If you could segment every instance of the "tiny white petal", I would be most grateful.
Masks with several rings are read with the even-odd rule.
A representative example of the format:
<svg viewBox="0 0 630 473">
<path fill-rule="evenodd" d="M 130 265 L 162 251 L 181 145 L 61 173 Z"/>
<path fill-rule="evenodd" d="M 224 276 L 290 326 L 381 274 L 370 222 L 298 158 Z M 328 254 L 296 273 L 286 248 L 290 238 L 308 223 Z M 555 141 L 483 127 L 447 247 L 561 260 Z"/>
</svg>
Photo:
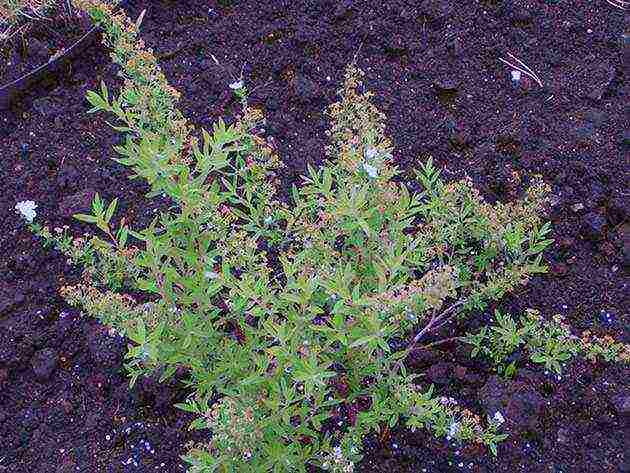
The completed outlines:
<svg viewBox="0 0 630 473">
<path fill-rule="evenodd" d="M 363 164 L 363 168 L 366 172 L 370 178 L 376 178 L 378 174 L 378 169 L 375 167 L 365 162 Z"/>
<path fill-rule="evenodd" d="M 493 419 L 499 426 L 505 422 L 505 418 L 504 417 L 499 410 L 494 414 Z"/>
<path fill-rule="evenodd" d="M 366 160 L 370 160 L 374 158 L 378 154 L 378 150 L 376 148 L 372 147 L 367 147 L 364 151 L 364 156 Z"/>
<path fill-rule="evenodd" d="M 218 278 L 219 274 L 217 272 L 211 271 L 206 271 L 205 273 L 204 271 L 204 276 L 208 279 L 214 279 Z"/>
<path fill-rule="evenodd" d="M 459 422 L 452 422 L 449 427 L 449 429 L 446 437 L 447 439 L 448 440 L 452 439 L 458 432 L 460 428 L 460 426 Z"/>
<path fill-rule="evenodd" d="M 511 73 L 511 77 L 512 81 L 516 82 L 520 81 L 522 73 L 520 71 L 516 70 L 512 70 Z"/>
<path fill-rule="evenodd" d="M 244 84 L 243 80 L 239 80 L 230 84 L 229 83 L 229 88 L 233 90 L 237 90 L 243 88 Z"/>
</svg>

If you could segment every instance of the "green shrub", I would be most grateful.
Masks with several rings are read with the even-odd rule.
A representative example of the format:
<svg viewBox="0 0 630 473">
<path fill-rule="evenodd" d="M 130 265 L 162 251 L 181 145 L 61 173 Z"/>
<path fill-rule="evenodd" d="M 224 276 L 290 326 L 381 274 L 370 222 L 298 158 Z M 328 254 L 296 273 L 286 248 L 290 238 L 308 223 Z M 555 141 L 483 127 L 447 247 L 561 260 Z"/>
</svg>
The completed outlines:
<svg viewBox="0 0 630 473">
<path fill-rule="evenodd" d="M 515 363 L 507 363 L 510 356 L 519 349 L 525 349 L 531 362 L 543 364 L 545 368 L 560 375 L 563 363 L 578 355 L 592 361 L 602 360 L 608 362 L 616 361 L 628 363 L 630 352 L 628 345 L 616 342 L 611 336 L 597 336 L 585 331 L 581 337 L 572 334 L 570 328 L 558 314 L 550 320 L 544 320 L 538 311 L 530 310 L 516 322 L 509 314 L 502 314 L 498 311 L 495 312 L 496 323 L 487 327 L 482 327 L 480 331 L 474 334 L 469 334 L 461 340 L 473 346 L 471 356 L 484 356 L 492 361 L 499 373 L 509 376 L 514 374 L 516 369 Z"/>
<path fill-rule="evenodd" d="M 138 37 L 138 25 L 98 0 L 75 0 L 102 28 L 114 61 L 120 65 L 125 84 L 119 94 L 111 98 L 105 86 L 87 95 L 93 110 L 111 113 L 120 121 L 115 128 L 126 135 L 125 144 L 117 147 L 119 161 L 150 184 L 150 196 L 167 195 L 173 204 L 144 229 L 130 230 L 124 223 L 114 224 L 116 204 L 95 200 L 92 214 L 76 217 L 95 224 L 107 238 L 93 237 L 65 247 L 72 260 L 88 265 L 83 283 L 60 290 L 65 299 L 106 323 L 131 340 L 127 365 L 133 383 L 138 376 L 159 373 L 164 380 L 179 367 L 187 368 L 192 396 L 178 407 L 198 415 L 191 427 L 213 431 L 210 444 L 194 446 L 186 458 L 193 471 L 304 471 L 309 464 L 340 472 L 353 471 L 365 435 L 401 423 L 410 428 L 428 428 L 452 440 L 483 443 L 496 453 L 496 443 L 504 438 L 495 419 L 482 420 L 450 399 L 435 397 L 431 386 L 423 389 L 405 369 L 404 358 L 451 320 L 471 315 L 545 269 L 541 257 L 549 227 L 540 220 L 548 187 L 536 178 L 522 200 L 513 203 L 490 205 L 483 200 L 468 179 L 445 184 L 429 159 L 415 173 L 423 192 L 414 194 L 398 181 L 383 118 L 363 89 L 362 74 L 354 65 L 348 67 L 339 100 L 327 110 L 332 123 L 326 163 L 318 170 L 310 167 L 302 185 L 291 189 L 289 203 L 278 198 L 280 160 L 265 140 L 254 133 L 263 116 L 248 105 L 245 85 L 237 90 L 244 112 L 231 126 L 219 120 L 210 132 L 194 132 L 175 106 L 179 94 L 169 86 L 154 57 Z M 343 409 L 357 413 L 340 425 L 330 419 Z M 143 291 L 151 302 L 139 303 L 127 293 Z M 37 226 L 38 234 L 49 239 L 61 238 Z"/>
</svg>

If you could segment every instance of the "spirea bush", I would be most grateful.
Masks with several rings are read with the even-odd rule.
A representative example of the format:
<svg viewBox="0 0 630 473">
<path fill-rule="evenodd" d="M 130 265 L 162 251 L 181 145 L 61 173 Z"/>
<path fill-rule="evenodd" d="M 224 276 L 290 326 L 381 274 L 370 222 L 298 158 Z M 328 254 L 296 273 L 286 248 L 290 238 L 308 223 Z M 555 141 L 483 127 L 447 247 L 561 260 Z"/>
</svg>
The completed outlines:
<svg viewBox="0 0 630 473">
<path fill-rule="evenodd" d="M 331 127 L 324 165 L 309 169 L 301 184 L 279 198 L 281 161 L 272 146 L 257 133 L 264 121 L 260 112 L 248 105 L 246 84 L 231 87 L 243 103 L 242 115 L 229 125 L 219 120 L 210 131 L 194 130 L 175 106 L 179 93 L 169 85 L 153 54 L 138 37 L 139 25 L 99 0 L 74 0 L 105 31 L 103 36 L 124 81 L 121 91 L 112 97 L 105 86 L 86 95 L 95 112 L 106 112 L 118 119 L 115 128 L 125 136 L 117 160 L 150 185 L 150 197 L 166 195 L 173 206 L 159 214 L 147 228 L 133 229 L 115 218 L 117 201 L 94 200 L 91 213 L 75 216 L 100 228 L 100 235 L 73 239 L 64 228 L 53 232 L 34 225 L 35 231 L 86 268 L 82 283 L 60 289 L 64 298 L 130 339 L 127 364 L 132 384 L 139 376 L 159 374 L 165 380 L 179 368 L 187 370 L 191 396 L 178 407 L 197 415 L 191 427 L 212 431 L 210 443 L 192 446 L 186 458 L 193 472 L 299 472 L 314 464 L 328 471 L 350 472 L 360 458 L 363 437 L 401 423 L 411 429 L 426 428 L 455 442 L 468 441 L 487 446 L 493 453 L 502 438 L 500 416 L 485 420 L 460 406 L 456 400 L 436 396 L 432 387 L 420 388 L 416 374 L 407 373 L 403 360 L 450 321 L 470 316 L 546 269 L 541 260 L 550 227 L 541 220 L 548 188 L 536 177 L 521 201 L 487 204 L 468 179 L 446 183 L 430 159 L 419 165 L 415 176 L 421 191 L 412 193 L 402 181 L 392 159 L 392 145 L 386 134 L 384 115 L 374 106 L 355 64 L 347 68 L 338 101 L 328 108 Z M 130 294 L 146 293 L 142 302 Z M 345 422 L 331 422 L 344 412 Z"/>
</svg>

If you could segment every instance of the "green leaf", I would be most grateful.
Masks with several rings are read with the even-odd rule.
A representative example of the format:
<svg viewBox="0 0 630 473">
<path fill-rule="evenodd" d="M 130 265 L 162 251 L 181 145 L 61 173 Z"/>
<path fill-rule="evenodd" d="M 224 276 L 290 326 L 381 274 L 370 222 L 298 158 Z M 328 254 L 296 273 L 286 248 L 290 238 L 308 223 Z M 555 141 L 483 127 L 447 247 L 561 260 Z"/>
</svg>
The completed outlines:
<svg viewBox="0 0 630 473">
<path fill-rule="evenodd" d="M 148 241 L 149 238 L 141 233 L 129 229 L 129 234 L 135 238 L 141 241 Z"/>
<path fill-rule="evenodd" d="M 201 430 L 206 429 L 208 428 L 207 423 L 207 421 L 202 417 L 194 419 L 189 426 L 189 430 Z"/>
<path fill-rule="evenodd" d="M 92 202 L 92 208 L 94 215 L 98 216 L 102 215 L 104 209 L 103 208 L 103 203 L 98 193 L 96 193 Z"/>
<path fill-rule="evenodd" d="M 368 223 L 363 219 L 358 219 L 357 222 L 362 229 L 368 237 L 372 235 L 372 232 Z"/>
<path fill-rule="evenodd" d="M 111 218 L 112 218 L 116 208 L 118 200 L 116 197 L 109 205 L 105 214 L 104 221 L 107 223 L 111 222 Z"/>
<path fill-rule="evenodd" d="M 131 128 L 123 126 L 111 125 L 109 126 L 116 131 L 123 133 L 126 133 L 134 131 Z"/>
<path fill-rule="evenodd" d="M 103 99 L 99 94 L 93 91 L 87 91 L 86 94 L 86 98 L 89 103 L 94 107 L 87 112 L 92 113 L 102 110 L 110 111 L 110 107 L 108 101 Z"/>
<path fill-rule="evenodd" d="M 143 345 L 146 341 L 146 329 L 143 321 L 139 320 L 135 331 L 129 331 L 129 338 L 135 342 L 139 345 Z"/>
<path fill-rule="evenodd" d="M 376 339 L 378 337 L 375 335 L 372 335 L 360 338 L 349 345 L 350 348 L 356 348 L 367 344 L 372 341 Z"/>
<path fill-rule="evenodd" d="M 388 424 L 390 428 L 394 428 L 397 425 L 398 421 L 399 420 L 397 415 L 392 415 L 389 420 Z"/>
<path fill-rule="evenodd" d="M 109 232 L 109 227 L 107 223 L 102 220 L 98 219 L 97 220 L 96 224 L 98 228 L 104 232 Z"/>
<path fill-rule="evenodd" d="M 81 214 L 74 214 L 73 217 L 77 220 L 89 223 L 96 223 L 98 220 L 95 216 L 91 215 Z"/>
<path fill-rule="evenodd" d="M 536 363 L 545 363 L 547 362 L 547 358 L 543 355 L 538 353 L 535 353 L 530 356 L 531 360 Z"/>
<path fill-rule="evenodd" d="M 239 384 L 242 386 L 249 386 L 258 385 L 264 382 L 265 380 L 266 379 L 258 374 L 254 374 L 250 376 L 241 380 Z"/>
<path fill-rule="evenodd" d="M 126 244 L 128 238 L 129 232 L 128 228 L 126 227 L 121 227 L 118 232 L 117 239 L 119 246 L 124 247 Z"/>
<path fill-rule="evenodd" d="M 107 103 L 109 102 L 109 96 L 108 91 L 106 85 L 104 81 L 101 81 L 100 87 L 101 91 L 101 95 L 104 101 Z"/>
<path fill-rule="evenodd" d="M 175 407 L 181 410 L 192 413 L 197 413 L 198 411 L 196 405 L 187 403 L 175 403 L 174 406 Z"/>
</svg>

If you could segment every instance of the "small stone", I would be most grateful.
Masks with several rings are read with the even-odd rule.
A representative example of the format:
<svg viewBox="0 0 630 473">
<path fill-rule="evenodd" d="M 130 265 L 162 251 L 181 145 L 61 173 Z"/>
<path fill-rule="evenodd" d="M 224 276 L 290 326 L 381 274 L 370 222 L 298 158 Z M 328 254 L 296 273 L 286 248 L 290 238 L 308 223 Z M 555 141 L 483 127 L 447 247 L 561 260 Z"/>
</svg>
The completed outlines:
<svg viewBox="0 0 630 473">
<path fill-rule="evenodd" d="M 36 352 L 31 359 L 31 365 L 36 378 L 40 381 L 47 381 L 57 367 L 58 360 L 58 356 L 56 351 L 52 349 L 44 349 Z"/>
<path fill-rule="evenodd" d="M 454 368 L 453 372 L 455 377 L 456 378 L 461 381 L 465 381 L 466 379 L 467 368 L 459 365 Z"/>
<path fill-rule="evenodd" d="M 101 327 L 89 327 L 85 329 L 88 346 L 88 351 L 93 363 L 98 367 L 104 369 L 110 369 L 115 366 L 122 359 L 124 347 L 124 341 L 121 337 L 109 335 L 108 331 Z"/>
<path fill-rule="evenodd" d="M 595 126 L 600 127 L 604 123 L 606 118 L 606 114 L 602 111 L 595 109 L 591 109 L 586 112 L 585 116 L 587 120 Z"/>
<path fill-rule="evenodd" d="M 336 20 L 340 20 L 344 18 L 349 13 L 351 4 L 348 0 L 346 0 L 342 2 L 338 4 L 337 4 L 333 12 L 333 16 Z"/>
<path fill-rule="evenodd" d="M 472 140 L 472 136 L 469 130 L 460 126 L 453 127 L 452 133 L 450 137 L 450 141 L 453 146 L 457 148 L 465 148 Z"/>
<path fill-rule="evenodd" d="M 435 87 L 441 90 L 446 91 L 453 91 L 457 89 L 457 84 L 455 80 L 451 77 L 442 77 L 434 82 Z"/>
<path fill-rule="evenodd" d="M 616 249 L 614 245 L 607 241 L 601 244 L 599 248 L 599 251 L 603 254 L 609 257 L 611 257 L 616 253 Z"/>
<path fill-rule="evenodd" d="M 15 421 L 24 429 L 30 432 L 38 426 L 40 422 L 40 410 L 34 406 L 28 405 L 18 412 Z"/>
<path fill-rule="evenodd" d="M 630 213 L 630 200 L 619 195 L 612 197 L 608 203 L 608 214 L 613 224 L 617 224 L 627 220 Z"/>
<path fill-rule="evenodd" d="M 527 431 L 535 431 L 539 426 L 540 419 L 544 413 L 546 404 L 542 396 L 532 387 L 532 383 L 525 379 L 511 381 L 502 379 L 497 376 L 491 376 L 486 383 L 479 391 L 479 398 L 487 416 L 492 417 L 497 411 L 501 412 L 506 421 L 505 432 L 518 434 Z"/>
<path fill-rule="evenodd" d="M 236 91 L 242 89 L 244 86 L 244 81 L 242 80 L 238 80 L 229 84 L 229 88 Z"/>
<path fill-rule="evenodd" d="M 66 218 L 71 218 L 74 214 L 86 212 L 90 209 L 91 203 L 94 196 L 94 191 L 89 190 L 81 192 L 63 198 L 59 205 L 59 214 Z"/>
<path fill-rule="evenodd" d="M 630 414 L 630 396 L 626 393 L 622 393 L 612 397 L 612 403 L 614 407 L 616 412 L 620 415 L 626 415 Z"/>
<path fill-rule="evenodd" d="M 423 349 L 412 352 L 409 357 L 408 361 L 410 366 L 415 369 L 423 369 L 433 365 L 437 362 L 439 358 L 437 354 L 434 351 Z"/>
<path fill-rule="evenodd" d="M 321 93 L 318 86 L 315 82 L 303 75 L 298 75 L 295 80 L 295 90 L 297 96 L 301 102 L 308 102 L 315 99 L 321 95 Z"/>
<path fill-rule="evenodd" d="M 0 281 L 0 316 L 7 312 L 17 307 L 25 300 L 24 296 L 17 288 L 13 287 L 7 283 Z"/>
<path fill-rule="evenodd" d="M 574 129 L 574 133 L 577 138 L 588 138 L 592 136 L 594 131 L 593 125 L 589 122 L 578 123 Z"/>
<path fill-rule="evenodd" d="M 408 48 L 405 41 L 403 37 L 399 35 L 392 35 L 387 37 L 384 47 L 384 50 L 388 55 L 400 57 L 408 52 Z"/>
<path fill-rule="evenodd" d="M 593 181 L 590 186 L 590 190 L 591 200 L 597 203 L 601 202 L 605 199 L 606 195 L 606 189 L 601 183 L 597 181 Z"/>
<path fill-rule="evenodd" d="M 606 91 L 613 80 L 615 75 L 615 68 L 609 61 L 605 61 L 592 68 L 592 75 L 593 73 L 592 81 L 594 85 L 590 92 L 588 93 L 588 97 L 593 100 L 601 100 Z"/>
<path fill-rule="evenodd" d="M 42 97 L 33 101 L 33 109 L 37 111 L 40 115 L 44 116 L 48 116 L 55 111 L 53 105 L 54 105 L 54 101 L 47 97 Z"/>
<path fill-rule="evenodd" d="M 451 377 L 452 367 L 452 363 L 439 362 L 434 364 L 427 370 L 426 375 L 428 379 L 432 382 L 436 384 L 448 384 Z"/>
<path fill-rule="evenodd" d="M 511 13 L 511 19 L 513 23 L 520 24 L 525 24 L 531 21 L 533 17 L 532 12 L 528 8 L 524 7 L 520 8 L 513 5 L 512 15 Z"/>
<path fill-rule="evenodd" d="M 567 272 L 567 268 L 566 264 L 560 263 L 555 263 L 557 264 L 552 264 L 551 269 L 552 273 L 556 275 L 561 276 L 565 275 Z"/>
<path fill-rule="evenodd" d="M 465 49 L 463 45 L 461 40 L 459 38 L 458 38 L 453 39 L 449 44 L 449 49 L 454 56 L 459 57 L 465 52 Z"/>
<path fill-rule="evenodd" d="M 607 224 L 606 220 L 600 213 L 596 212 L 590 212 L 585 215 L 582 221 L 582 232 L 585 237 L 592 240 L 598 240 L 603 239 L 607 230 Z"/>
<path fill-rule="evenodd" d="M 5 368 L 0 368 L 0 387 L 2 387 L 6 380 L 7 381 L 8 379 L 8 370 Z"/>
<path fill-rule="evenodd" d="M 7 66 L 15 66 L 19 65 L 22 61 L 22 56 L 20 53 L 19 48 L 12 48 L 11 51 L 9 60 L 7 64 Z"/>
<path fill-rule="evenodd" d="M 45 44 L 38 40 L 34 38 L 30 38 L 28 41 L 28 55 L 36 61 L 39 62 L 47 62 L 50 56 L 50 52 L 48 48 Z"/>
</svg>

